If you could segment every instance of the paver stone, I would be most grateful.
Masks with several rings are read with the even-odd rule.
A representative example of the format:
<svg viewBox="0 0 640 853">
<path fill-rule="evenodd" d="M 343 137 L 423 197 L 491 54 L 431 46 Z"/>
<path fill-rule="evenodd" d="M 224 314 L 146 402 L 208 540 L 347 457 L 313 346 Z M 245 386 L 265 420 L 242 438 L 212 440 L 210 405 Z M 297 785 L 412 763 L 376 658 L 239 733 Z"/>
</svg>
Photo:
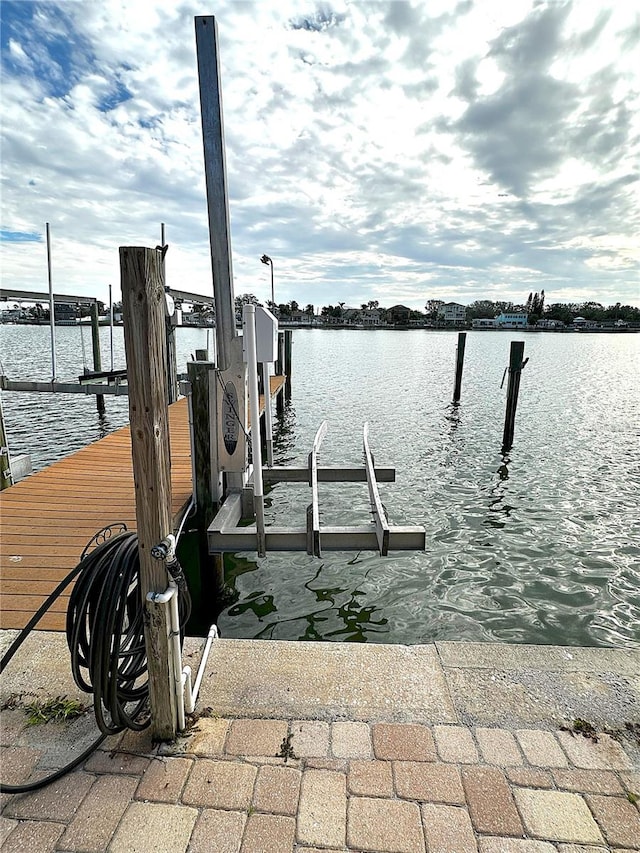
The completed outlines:
<svg viewBox="0 0 640 853">
<path fill-rule="evenodd" d="M 509 786 L 502 771 L 495 767 L 465 766 L 461 768 L 463 783 L 470 815 L 474 827 L 477 831 L 485 834 L 511 836 L 523 836 L 522 824 Z"/>
<path fill-rule="evenodd" d="M 200 814 L 192 834 L 189 847 L 189 853 L 239 853 L 242 841 L 246 819 L 246 814 L 239 812 L 207 809 Z"/>
<path fill-rule="evenodd" d="M 249 816 L 242 846 L 242 853 L 291 853 L 294 843 L 296 823 L 294 818 L 279 815 L 263 814 L 253 814 Z"/>
<path fill-rule="evenodd" d="M 253 806 L 255 810 L 277 814 L 295 816 L 298 804 L 301 779 L 301 774 L 299 770 L 287 767 L 264 765 L 259 770 L 253 797 Z"/>
<path fill-rule="evenodd" d="M 392 766 L 390 762 L 374 760 L 369 761 L 363 760 L 354 760 L 349 763 L 348 786 L 350 794 L 371 797 L 393 797 L 393 787 Z"/>
<path fill-rule="evenodd" d="M 81 850 L 85 853 L 101 853 L 105 850 L 135 792 L 138 782 L 135 778 L 114 775 L 99 777 L 85 798 L 63 836 L 61 846 L 70 850 Z"/>
<path fill-rule="evenodd" d="M 561 841 L 581 843 L 603 843 L 603 838 L 584 800 L 579 795 L 572 793 L 526 789 L 515 789 L 514 793 L 523 821 L 528 833 L 539 838 L 552 841 Z"/>
<path fill-rule="evenodd" d="M 186 784 L 182 797 L 182 802 L 189 805 L 236 810 L 248 810 L 250 803 L 257 770 L 254 766 L 240 762 L 209 759 L 201 759 L 196 761 Z"/>
<path fill-rule="evenodd" d="M 529 729 L 516 730 L 516 737 L 527 760 L 531 764 L 538 767 L 547 768 L 557 767 L 562 768 L 568 767 L 568 761 L 565 755 L 552 732 Z"/>
<path fill-rule="evenodd" d="M 396 791 L 399 797 L 433 803 L 464 804 L 465 800 L 459 769 L 451 765 L 439 763 L 435 764 L 423 762 L 393 762 L 393 771 Z"/>
<path fill-rule="evenodd" d="M 185 853 L 198 813 L 196 809 L 179 805 L 133 802 L 127 809 L 117 829 L 107 853 L 158 853 L 162 851 L 169 853 Z"/>
<path fill-rule="evenodd" d="M 621 745 L 606 734 L 598 734 L 598 741 L 596 742 L 579 734 L 575 735 L 568 731 L 559 731 L 558 738 L 562 747 L 571 761 L 576 767 L 584 769 L 611 769 L 626 770 L 634 768 L 632 763 Z"/>
<path fill-rule="evenodd" d="M 344 774 L 326 770 L 306 770 L 303 775 L 298 812 L 297 837 L 298 842 L 312 846 L 340 847 L 344 845 L 346 832 L 346 778 Z"/>
<path fill-rule="evenodd" d="M 625 798 L 594 795 L 586 795 L 586 800 L 608 843 L 616 847 L 625 846 L 631 847 L 636 846 L 640 847 L 640 814 L 637 808 Z"/>
<path fill-rule="evenodd" d="M 27 821 L 19 823 L 9 835 L 2 846 L 2 853 L 43 853 L 51 853 L 55 850 L 57 841 L 65 830 L 65 825 L 60 823 L 41 821 Z"/>
<path fill-rule="evenodd" d="M 328 757 L 330 727 L 328 722 L 314 720 L 293 721 L 291 725 L 292 738 L 291 744 L 295 754 L 298 758 L 309 757 Z"/>
<path fill-rule="evenodd" d="M 460 726 L 435 725 L 433 731 L 438 753 L 442 761 L 448 762 L 477 764 L 479 759 L 477 748 L 470 732 L 467 728 Z"/>
<path fill-rule="evenodd" d="M 331 748 L 334 757 L 339 758 L 367 759 L 372 757 L 371 735 L 369 724 L 362 722 L 334 722 L 331 727 Z"/>
<path fill-rule="evenodd" d="M 359 851 L 376 851 L 376 853 L 424 853 L 424 840 L 418 804 L 393 800 L 354 797 L 349 800 L 347 842 L 349 847 Z"/>
<path fill-rule="evenodd" d="M 435 761 L 436 757 L 435 746 L 432 733 L 428 727 L 416 724 L 392 724 L 380 723 L 373 726 L 372 732 L 375 758 L 386 760 Z"/>
<path fill-rule="evenodd" d="M 523 759 L 514 736 L 508 731 L 502 729 L 477 727 L 475 732 L 483 758 L 487 763 L 502 766 L 518 766 L 524 764 Z"/>
<path fill-rule="evenodd" d="M 232 720 L 226 744 L 226 753 L 230 755 L 255 756 L 266 756 L 275 757 L 280 751 L 288 732 L 288 723 L 283 720 L 243 719 Z"/>
<path fill-rule="evenodd" d="M 476 853 L 477 847 L 469 815 L 466 809 L 458 807 L 445 805 L 436 805 L 428 803 L 422 806 L 423 825 L 429 853 L 472 853 Z"/>
</svg>

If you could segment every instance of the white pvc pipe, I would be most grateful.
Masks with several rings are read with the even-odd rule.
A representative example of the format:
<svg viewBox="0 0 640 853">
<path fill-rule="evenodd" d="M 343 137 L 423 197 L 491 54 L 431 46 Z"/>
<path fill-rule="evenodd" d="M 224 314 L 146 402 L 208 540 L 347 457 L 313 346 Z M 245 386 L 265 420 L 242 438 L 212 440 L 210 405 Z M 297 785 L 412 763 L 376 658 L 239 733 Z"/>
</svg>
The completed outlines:
<svg viewBox="0 0 640 853">
<path fill-rule="evenodd" d="M 265 537 L 263 480 L 260 441 L 260 419 L 255 318 L 255 306 L 251 304 L 244 304 L 243 315 L 244 356 L 247 365 L 249 399 L 251 418 L 254 506 L 256 518 L 257 548 L 258 555 L 262 557 L 266 556 Z"/>
<path fill-rule="evenodd" d="M 185 702 L 186 710 L 189 714 L 194 712 L 197 699 L 206 664 L 213 640 L 218 638 L 218 631 L 216 625 L 211 625 L 203 651 L 195 683 L 192 687 L 191 680 L 191 667 L 185 666 L 183 670 L 183 681 L 185 693 Z"/>
<path fill-rule="evenodd" d="M 178 592 L 176 587 L 173 595 L 169 603 L 170 611 L 170 626 L 171 634 L 170 639 L 172 651 L 172 664 L 177 716 L 177 726 L 179 731 L 184 731 L 186 727 L 184 695 L 182 681 L 182 652 L 180 642 L 180 624 L 178 606 Z"/>
<path fill-rule="evenodd" d="M 57 374 L 56 355 L 55 315 L 55 308 L 52 279 L 51 254 L 50 225 L 47 221 L 46 226 L 46 239 L 47 259 L 48 279 L 50 306 L 51 351 L 52 373 L 52 382 L 56 381 Z"/>
</svg>

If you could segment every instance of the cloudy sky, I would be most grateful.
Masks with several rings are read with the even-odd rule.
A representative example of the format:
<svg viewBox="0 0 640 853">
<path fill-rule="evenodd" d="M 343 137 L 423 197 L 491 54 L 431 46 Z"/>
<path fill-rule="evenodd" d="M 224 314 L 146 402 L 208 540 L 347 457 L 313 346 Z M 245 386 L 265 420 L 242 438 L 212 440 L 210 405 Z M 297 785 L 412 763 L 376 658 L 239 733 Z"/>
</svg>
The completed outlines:
<svg viewBox="0 0 640 853">
<path fill-rule="evenodd" d="M 235 295 L 250 291 L 263 301 L 270 296 L 269 269 L 258 260 L 264 252 L 274 259 L 277 302 L 359 305 L 370 300 L 421 308 L 430 297 L 467 303 L 479 298 L 525 300 L 529 291 L 545 289 L 548 302 L 640 303 L 640 16 L 635 3 L 599 0 L 543 3 L 527 0 L 418 0 L 414 2 L 284 1 L 182 3 L 171 0 L 68 0 L 56 3 L 2 2 L 2 286 L 46 291 L 45 221 L 52 223 L 54 289 L 106 299 L 110 283 L 119 298 L 119 245 L 157 245 L 163 221 L 167 223 L 167 283 L 192 292 L 212 294 L 193 15 L 215 14 L 219 30 L 231 219 Z"/>
</svg>

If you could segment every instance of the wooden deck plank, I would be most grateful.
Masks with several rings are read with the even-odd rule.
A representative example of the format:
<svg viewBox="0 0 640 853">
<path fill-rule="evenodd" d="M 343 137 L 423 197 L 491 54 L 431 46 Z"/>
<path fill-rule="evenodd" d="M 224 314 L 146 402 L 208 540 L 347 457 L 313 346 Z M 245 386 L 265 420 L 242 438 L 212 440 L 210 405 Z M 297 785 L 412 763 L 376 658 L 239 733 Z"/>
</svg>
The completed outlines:
<svg viewBox="0 0 640 853">
<path fill-rule="evenodd" d="M 135 529 L 135 498 L 131 459 L 130 430 L 124 427 L 21 481 L 0 494 L 0 569 L 2 576 L 0 628 L 21 628 L 54 588 L 77 564 L 83 549 L 93 534 L 108 524 L 124 522 L 129 529 Z M 192 491 L 187 399 L 183 398 L 169 408 L 169 420 L 172 470 L 172 511 L 175 519 L 190 500 Z M 69 587 L 37 627 L 42 630 L 64 630 Z"/>
<path fill-rule="evenodd" d="M 85 447 L 0 493 L 0 576 L 2 580 L 2 598 L 0 602 L 0 629 L 22 628 L 51 591 L 75 567 L 86 544 L 97 531 L 109 524 L 124 522 L 131 531 L 136 528 L 134 487 L 132 470 L 130 428 L 126 426 Z M 169 421 L 171 456 L 172 512 L 176 519 L 188 503 L 192 493 L 190 444 L 187 399 L 183 398 L 169 408 Z M 67 601 L 71 586 L 37 625 L 39 630 L 64 631 Z M 274 376 L 269 378 L 272 398 L 283 391 L 286 377 Z M 261 410 L 265 400 L 261 397 Z"/>
</svg>

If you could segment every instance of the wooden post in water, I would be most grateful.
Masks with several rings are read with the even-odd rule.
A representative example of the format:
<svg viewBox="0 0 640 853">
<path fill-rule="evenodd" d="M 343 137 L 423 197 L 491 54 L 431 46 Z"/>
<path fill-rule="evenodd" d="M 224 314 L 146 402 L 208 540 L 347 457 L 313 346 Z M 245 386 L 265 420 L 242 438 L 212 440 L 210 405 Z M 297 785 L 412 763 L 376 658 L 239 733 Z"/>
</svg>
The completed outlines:
<svg viewBox="0 0 640 853">
<path fill-rule="evenodd" d="M 135 247 L 120 247 L 120 263 L 125 347 L 129 393 L 129 409 L 139 555 L 140 559 L 140 584 L 145 614 L 144 622 L 153 736 L 156 740 L 172 740 L 176 732 L 176 702 L 173 688 L 169 612 L 168 606 L 147 602 L 147 592 L 164 592 L 169 584 L 164 563 L 151 557 L 151 549 L 172 532 L 170 458 L 167 401 L 167 374 L 165 328 L 165 297 L 161 252 L 154 249 Z"/>
<path fill-rule="evenodd" d="M 192 461 L 196 507 L 195 519 L 198 532 L 198 544 L 202 606 L 207 608 L 213 599 L 220 596 L 224 583 L 222 559 L 216 561 L 209 555 L 207 530 L 217 509 L 221 495 L 221 488 L 216 457 L 212 459 L 212 451 L 216 446 L 216 441 L 212 439 L 211 432 L 215 419 L 215 365 L 205 359 L 207 354 L 205 350 L 196 350 L 196 361 L 187 362 L 188 377 L 191 387 Z"/>
<path fill-rule="evenodd" d="M 508 382 L 506 410 L 503 437 L 502 452 L 505 453 L 512 448 L 514 434 L 515 420 L 520 382 L 521 372 L 524 365 L 523 361 L 524 345 L 524 341 L 512 341 L 510 349 L 510 360 L 508 370 Z"/>
<path fill-rule="evenodd" d="M 91 316 L 92 347 L 93 353 L 93 365 L 94 371 L 98 372 L 102 370 L 101 361 L 100 336 L 98 309 L 97 303 L 93 303 L 90 308 Z M 99 414 L 104 414 L 105 410 L 105 402 L 103 394 L 96 394 L 96 400 L 97 410 Z"/>
<path fill-rule="evenodd" d="M 275 363 L 275 374 L 281 377 L 284 373 L 284 350 L 285 346 L 284 341 L 284 331 L 278 331 L 277 350 L 277 359 Z M 278 393 L 276 401 L 276 411 L 278 416 L 283 415 L 285 403 L 284 398 L 284 393 Z"/>
<path fill-rule="evenodd" d="M 456 352 L 456 371 L 453 398 L 453 402 L 456 403 L 460 401 L 461 393 L 461 385 L 464 361 L 464 357 L 466 341 L 466 332 L 459 332 L 458 337 L 458 342 Z"/>
<path fill-rule="evenodd" d="M 284 372 L 286 376 L 285 387 L 285 394 L 287 401 L 291 399 L 291 380 L 292 358 L 292 330 L 288 329 L 284 331 Z"/>
</svg>

